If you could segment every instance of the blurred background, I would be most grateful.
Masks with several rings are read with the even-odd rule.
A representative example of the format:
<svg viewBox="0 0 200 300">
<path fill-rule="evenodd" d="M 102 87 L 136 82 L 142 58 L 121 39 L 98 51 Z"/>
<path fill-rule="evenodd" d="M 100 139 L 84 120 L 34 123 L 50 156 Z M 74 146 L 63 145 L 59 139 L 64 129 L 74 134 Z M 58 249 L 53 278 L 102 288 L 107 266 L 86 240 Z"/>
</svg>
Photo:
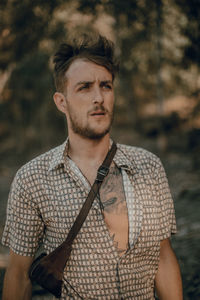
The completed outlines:
<svg viewBox="0 0 200 300">
<path fill-rule="evenodd" d="M 117 56 L 120 61 L 120 73 L 115 83 L 116 95 L 116 111 L 112 134 L 116 141 L 146 148 L 159 156 L 165 167 L 175 204 L 178 229 L 178 233 L 172 240 L 182 271 L 184 291 L 184 299 L 200 300 L 200 141 L 200 0 L 157 0 L 153 1 L 137 0 L 50 0 L 46 1 L 40 0 L 31 1 L 23 0 L 1 0 L 0 5 L 0 236 L 2 235 L 6 214 L 6 207 L 9 188 L 16 170 L 23 164 L 34 157 L 63 142 L 67 135 L 66 123 L 63 116 L 57 111 L 52 99 L 55 90 L 52 73 L 52 56 L 58 46 L 71 32 L 88 31 L 95 29 L 115 42 Z M 8 255 L 8 250 L 0 244 L 0 290 L 2 290 L 2 283 Z M 43 296 L 38 296 L 39 292 L 35 287 L 33 299 L 42 299 Z"/>
</svg>

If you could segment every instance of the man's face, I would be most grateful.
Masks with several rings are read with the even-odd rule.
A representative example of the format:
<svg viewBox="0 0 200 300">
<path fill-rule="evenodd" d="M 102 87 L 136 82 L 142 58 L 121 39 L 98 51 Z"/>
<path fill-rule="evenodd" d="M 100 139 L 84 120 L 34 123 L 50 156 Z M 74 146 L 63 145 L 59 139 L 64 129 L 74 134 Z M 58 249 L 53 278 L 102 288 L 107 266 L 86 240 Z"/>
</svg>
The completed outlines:
<svg viewBox="0 0 200 300">
<path fill-rule="evenodd" d="M 66 105 L 66 109 L 65 113 L 67 118 L 69 130 L 71 130 L 75 133 L 83 137 L 93 139 L 101 138 L 109 132 L 113 117 L 114 96 L 112 75 L 106 68 L 84 59 L 76 59 L 70 66 L 65 75 L 67 79 L 65 88 L 63 93 L 65 97 Z"/>
</svg>

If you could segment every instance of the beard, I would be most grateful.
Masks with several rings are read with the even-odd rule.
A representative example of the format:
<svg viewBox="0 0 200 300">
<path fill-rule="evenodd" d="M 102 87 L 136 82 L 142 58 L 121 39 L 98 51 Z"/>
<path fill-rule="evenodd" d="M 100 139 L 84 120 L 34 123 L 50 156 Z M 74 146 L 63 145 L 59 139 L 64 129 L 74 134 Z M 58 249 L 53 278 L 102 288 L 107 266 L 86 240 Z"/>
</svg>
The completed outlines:
<svg viewBox="0 0 200 300">
<path fill-rule="evenodd" d="M 98 130 L 94 128 L 88 123 L 84 125 L 82 124 L 81 123 L 77 115 L 68 107 L 70 123 L 71 123 L 71 128 L 73 131 L 75 133 L 82 137 L 89 139 L 97 140 L 103 138 L 106 134 L 110 132 L 110 131 L 114 116 L 113 110 L 110 112 L 109 112 L 102 106 L 98 107 L 96 107 L 92 110 L 95 111 L 100 110 L 106 113 L 109 118 L 109 121 L 106 127 L 101 129 L 103 130 Z M 89 115 L 90 111 L 88 114 Z"/>
</svg>

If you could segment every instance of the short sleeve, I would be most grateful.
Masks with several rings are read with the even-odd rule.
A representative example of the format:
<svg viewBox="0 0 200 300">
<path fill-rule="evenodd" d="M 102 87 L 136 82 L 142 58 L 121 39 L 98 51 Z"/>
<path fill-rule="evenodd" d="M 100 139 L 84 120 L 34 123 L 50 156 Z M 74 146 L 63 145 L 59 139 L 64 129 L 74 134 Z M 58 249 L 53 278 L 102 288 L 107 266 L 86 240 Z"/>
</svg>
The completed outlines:
<svg viewBox="0 0 200 300">
<path fill-rule="evenodd" d="M 18 173 L 17 173 L 13 181 L 9 195 L 7 207 L 7 217 L 2 239 L 2 244 L 9 247 L 16 253 L 20 255 L 27 256 L 34 256 L 34 255 L 38 248 L 43 235 L 44 226 L 37 207 L 32 198 L 31 192 L 27 190 L 27 184 L 23 183 L 24 179 L 22 179 Z"/>
<path fill-rule="evenodd" d="M 177 230 L 176 225 L 175 213 L 173 200 L 171 194 L 167 178 L 165 171 L 161 162 L 160 162 L 157 175 L 157 193 L 160 206 L 160 236 L 161 240 L 168 238 L 172 235 L 170 234 L 175 234 Z"/>
</svg>

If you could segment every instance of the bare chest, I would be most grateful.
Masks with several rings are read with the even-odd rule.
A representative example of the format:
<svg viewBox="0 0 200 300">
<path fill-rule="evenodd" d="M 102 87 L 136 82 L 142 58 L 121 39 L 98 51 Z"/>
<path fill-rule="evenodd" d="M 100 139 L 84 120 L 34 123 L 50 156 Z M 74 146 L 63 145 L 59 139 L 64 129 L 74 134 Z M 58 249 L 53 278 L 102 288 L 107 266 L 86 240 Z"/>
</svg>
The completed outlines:
<svg viewBox="0 0 200 300">
<path fill-rule="evenodd" d="M 109 174 L 105 179 L 100 190 L 100 199 L 104 207 L 103 211 L 104 219 L 111 237 L 117 250 L 119 255 L 121 255 L 127 250 L 128 246 L 128 214 L 123 185 L 122 175 L 119 169 L 115 166 L 111 168 Z"/>
</svg>

